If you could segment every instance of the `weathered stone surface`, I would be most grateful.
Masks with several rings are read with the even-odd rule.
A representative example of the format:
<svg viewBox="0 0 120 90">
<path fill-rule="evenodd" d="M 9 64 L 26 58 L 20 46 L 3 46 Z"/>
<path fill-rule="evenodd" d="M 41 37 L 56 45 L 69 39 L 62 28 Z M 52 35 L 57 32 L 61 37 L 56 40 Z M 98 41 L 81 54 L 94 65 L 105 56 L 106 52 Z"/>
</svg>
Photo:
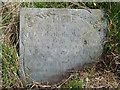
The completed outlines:
<svg viewBox="0 0 120 90">
<path fill-rule="evenodd" d="M 25 75 L 28 74 L 35 80 L 38 81 L 48 81 L 57 80 L 57 77 L 53 78 L 52 77 L 59 75 L 68 70 L 73 69 L 73 68 L 81 65 L 81 66 L 86 63 L 89 63 L 93 61 L 96 61 L 98 57 L 100 57 L 103 51 L 103 42 L 105 39 L 105 35 L 106 35 L 105 31 L 106 27 L 106 23 L 104 20 L 104 15 L 102 11 L 97 9 L 91 9 L 90 11 L 82 9 L 56 9 L 48 8 L 50 9 L 42 8 L 44 9 L 32 8 L 21 8 L 20 13 L 20 59 L 22 60 L 21 65 L 23 71 Z"/>
</svg>

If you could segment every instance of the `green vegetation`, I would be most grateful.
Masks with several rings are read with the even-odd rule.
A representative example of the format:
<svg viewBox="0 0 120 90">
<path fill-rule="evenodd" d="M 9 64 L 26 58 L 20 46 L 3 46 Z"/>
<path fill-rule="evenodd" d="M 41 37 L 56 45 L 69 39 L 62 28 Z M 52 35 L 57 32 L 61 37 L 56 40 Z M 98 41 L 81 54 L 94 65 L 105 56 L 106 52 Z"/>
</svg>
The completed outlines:
<svg viewBox="0 0 120 90">
<path fill-rule="evenodd" d="M 105 43 L 105 52 L 104 59 L 99 61 L 96 65 L 90 69 L 88 68 L 84 70 L 83 76 L 79 75 L 75 75 L 73 79 L 68 81 L 67 83 L 62 86 L 62 87 L 69 88 L 79 88 L 83 87 L 83 85 L 88 88 L 90 88 L 91 87 L 90 83 L 94 83 L 97 88 L 97 85 L 99 84 L 96 83 L 99 78 L 99 81 L 102 77 L 104 82 L 100 81 L 101 82 L 107 87 L 110 85 L 107 86 L 104 80 L 106 80 L 107 82 L 107 76 L 108 75 L 109 79 L 108 80 L 112 80 L 109 83 L 111 82 L 113 84 L 109 84 L 114 87 L 114 86 L 120 88 L 120 87 L 115 79 L 115 75 L 117 75 L 116 77 L 120 76 L 120 3 L 110 3 L 112 2 L 107 3 L 103 2 L 104 3 L 94 3 L 92 2 L 80 3 L 75 2 L 77 3 L 68 2 L 70 3 L 64 2 L 55 2 L 45 3 L 47 2 L 41 3 L 37 2 L 25 3 L 15 3 L 5 2 L 1 10 L 2 14 L 2 26 L 0 31 L 1 31 L 2 42 L 0 43 L 2 48 L 0 48 L 2 52 L 1 51 L 2 58 L 0 62 L 2 62 L 2 75 L 3 87 L 11 87 L 13 88 L 18 87 L 16 88 L 23 87 L 27 87 L 28 83 L 26 84 L 24 83 L 20 80 L 18 72 L 20 71 L 19 66 L 19 59 L 18 55 L 19 43 L 19 21 L 20 23 L 19 16 L 19 8 L 23 7 L 40 8 L 67 8 L 82 9 L 80 8 L 87 9 L 103 9 L 105 12 L 105 17 L 106 17 L 108 22 L 107 39 Z M 89 86 L 87 87 L 85 83 L 89 83 Z M 107 73 L 112 73 L 112 75 L 110 75 Z M 35 84 L 33 83 L 34 84 L 30 86 L 32 86 Z M 99 85 L 98 88 L 100 87 Z M 105 77 L 104 75 L 105 73 Z M 89 76 L 89 80 L 88 78 Z M 84 77 L 84 81 L 83 79 Z"/>
<path fill-rule="evenodd" d="M 19 81 L 19 77 L 17 76 L 17 72 L 19 69 L 19 64 L 17 63 L 18 61 L 18 57 L 16 49 L 8 44 L 7 44 L 3 42 L 1 45 L 2 45 L 2 67 L 3 73 L 2 71 L 3 79 L 2 77 L 3 81 L 3 86 L 7 87 L 14 86 L 18 84 L 19 86 L 19 83 L 16 83 Z"/>
<path fill-rule="evenodd" d="M 80 79 L 77 77 L 80 77 L 76 74 L 73 79 L 74 80 L 69 80 L 67 84 L 65 84 L 67 85 L 63 87 L 66 88 L 67 87 L 68 88 L 72 88 L 70 89 L 75 88 L 82 88 L 83 83 L 83 79 L 78 80 Z"/>
</svg>

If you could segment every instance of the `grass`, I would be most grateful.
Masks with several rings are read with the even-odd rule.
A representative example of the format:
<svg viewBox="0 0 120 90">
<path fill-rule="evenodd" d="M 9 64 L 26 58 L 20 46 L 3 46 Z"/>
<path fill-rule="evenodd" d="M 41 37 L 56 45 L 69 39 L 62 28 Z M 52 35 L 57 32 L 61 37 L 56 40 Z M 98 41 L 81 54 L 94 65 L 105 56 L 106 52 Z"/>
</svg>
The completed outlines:
<svg viewBox="0 0 120 90">
<path fill-rule="evenodd" d="M 67 85 L 62 87 L 65 88 L 66 88 L 66 87 L 71 89 L 78 88 L 82 88 L 83 84 L 83 79 L 78 80 L 80 79 L 77 77 L 79 77 L 76 72 L 76 75 L 74 75 L 73 79 L 68 81 L 66 84 Z"/>
<path fill-rule="evenodd" d="M 19 72 L 20 71 L 19 66 L 19 59 L 18 55 L 19 43 L 19 21 L 20 23 L 19 16 L 19 8 L 21 7 L 48 8 L 69 8 L 82 9 L 80 8 L 89 9 L 87 8 L 94 9 L 102 9 L 105 11 L 105 15 L 108 21 L 109 27 L 107 31 L 107 39 L 105 43 L 105 51 L 104 60 L 100 60 L 96 65 L 96 66 L 91 68 L 91 69 L 88 68 L 84 70 L 84 72 L 79 73 L 69 80 L 61 87 L 66 88 L 82 88 L 83 86 L 88 88 L 92 88 L 91 83 L 94 83 L 94 85 L 100 85 L 96 84 L 97 80 L 96 78 L 98 78 L 98 81 L 101 82 L 107 87 L 111 85 L 116 85 L 116 87 L 120 88 L 120 87 L 115 79 L 115 75 L 120 76 L 120 3 L 95 3 L 91 2 L 81 3 L 74 3 L 68 2 L 70 3 L 64 2 L 58 3 L 54 2 L 48 3 L 40 3 L 36 2 L 26 3 L 12 3 L 8 2 L 10 3 L 4 3 L 4 4 L 1 10 L 2 12 L 2 24 L 1 35 L 0 37 L 2 37 L 1 48 L 0 48 L 2 52 L 1 51 L 2 58 L 0 62 L 2 62 L 2 75 L 3 87 L 16 87 L 18 88 L 27 86 L 25 83 L 20 80 L 18 71 Z M 111 83 L 110 85 L 103 83 L 106 81 L 103 80 L 108 80 L 109 83 Z M 104 82 L 100 81 L 100 78 L 104 78 L 102 79 Z M 107 78 L 108 76 L 109 78 L 109 79 Z M 112 72 L 112 76 L 111 74 Z M 87 85 L 86 83 L 87 81 Z"/>
<path fill-rule="evenodd" d="M 3 69 L 2 73 L 3 77 L 2 75 L 3 79 L 2 77 L 3 81 L 3 87 L 8 87 L 16 85 L 20 86 L 19 85 L 21 84 L 17 83 L 19 80 L 19 78 L 17 76 L 17 71 L 19 70 L 18 55 L 16 49 L 8 44 L 7 44 L 3 42 L 1 45 L 2 47 L 2 71 Z"/>
</svg>

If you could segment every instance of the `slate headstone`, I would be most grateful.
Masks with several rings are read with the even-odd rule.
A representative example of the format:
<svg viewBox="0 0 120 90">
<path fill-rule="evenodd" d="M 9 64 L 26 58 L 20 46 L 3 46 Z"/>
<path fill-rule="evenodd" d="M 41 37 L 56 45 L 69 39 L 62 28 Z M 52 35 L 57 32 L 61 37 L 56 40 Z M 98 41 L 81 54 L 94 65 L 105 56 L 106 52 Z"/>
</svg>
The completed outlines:
<svg viewBox="0 0 120 90">
<path fill-rule="evenodd" d="M 106 35 L 106 28 L 107 24 L 104 19 L 104 14 L 102 10 L 96 9 L 84 10 L 86 9 L 65 9 L 45 8 L 21 8 L 20 13 L 20 57 L 22 70 L 24 74 L 24 75 L 28 75 L 35 80 L 39 82 L 40 81 L 49 81 L 47 82 L 57 81 L 59 76 L 63 74 L 62 73 L 75 68 L 75 67 L 84 65 L 85 63 L 89 63 L 97 60 L 102 55 L 103 51 L 104 42 Z"/>
</svg>

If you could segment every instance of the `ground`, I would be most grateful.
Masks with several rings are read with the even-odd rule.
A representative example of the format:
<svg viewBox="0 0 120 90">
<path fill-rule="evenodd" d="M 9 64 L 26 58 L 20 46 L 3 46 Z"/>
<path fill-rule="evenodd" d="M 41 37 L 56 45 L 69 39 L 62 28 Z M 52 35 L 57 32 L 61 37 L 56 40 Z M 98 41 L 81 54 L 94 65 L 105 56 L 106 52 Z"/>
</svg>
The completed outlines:
<svg viewBox="0 0 120 90">
<path fill-rule="evenodd" d="M 85 88 L 116 88 L 120 89 L 120 40 L 120 16 L 120 3 L 118 2 L 107 2 L 98 3 L 96 2 L 83 2 L 85 3 L 72 2 L 66 3 L 68 2 L 50 2 L 46 3 L 32 2 L 30 3 L 26 2 L 17 3 L 19 2 L 10 3 L 12 2 L 5 2 L 7 3 L 3 3 L 3 7 L 1 8 L 0 9 L 2 16 L 2 21 L 1 32 L 0 36 L 2 40 L 0 43 L 1 45 L 0 50 L 1 48 L 1 52 L 2 59 L 0 59 L 2 63 L 2 80 L 2 87 L 5 88 L 32 88 Z M 98 62 L 90 68 L 88 67 L 83 67 L 85 68 L 81 71 L 71 71 L 71 75 L 62 82 L 59 83 L 51 86 L 46 84 L 46 85 L 41 84 L 43 83 L 38 83 L 34 81 L 32 82 L 34 83 L 28 83 L 25 78 L 22 82 L 19 77 L 19 71 L 20 73 L 19 65 L 20 67 L 19 60 L 19 21 L 20 23 L 19 16 L 19 11 L 20 7 L 28 7 L 47 8 L 72 8 L 79 9 L 81 8 L 89 10 L 90 9 L 103 9 L 105 13 L 105 16 L 109 26 L 107 32 L 107 39 L 105 42 L 104 54 L 104 58 L 102 59 L 98 59 Z"/>
</svg>

